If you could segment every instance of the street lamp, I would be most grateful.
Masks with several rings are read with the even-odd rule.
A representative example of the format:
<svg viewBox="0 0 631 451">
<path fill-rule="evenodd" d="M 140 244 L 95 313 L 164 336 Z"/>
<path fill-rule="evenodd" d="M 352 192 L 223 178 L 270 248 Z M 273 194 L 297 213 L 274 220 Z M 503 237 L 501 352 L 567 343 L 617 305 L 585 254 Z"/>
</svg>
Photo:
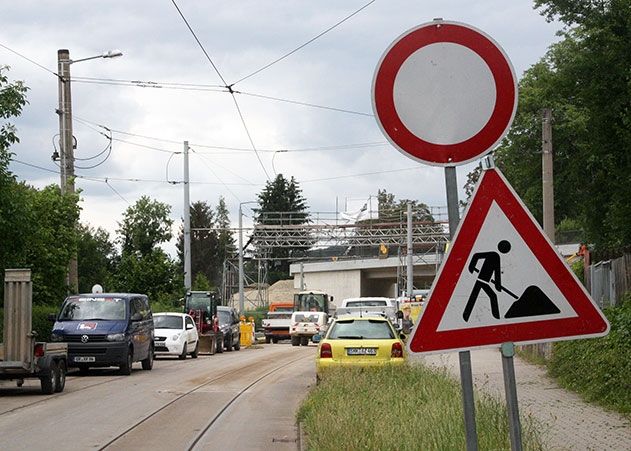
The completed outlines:
<svg viewBox="0 0 631 451">
<path fill-rule="evenodd" d="M 70 59 L 69 50 L 61 48 L 58 52 L 58 77 L 59 107 L 56 111 L 59 117 L 60 153 L 59 157 L 60 161 L 60 186 L 62 194 L 75 192 L 74 171 L 74 142 L 72 128 L 71 78 L 70 77 L 70 65 L 77 62 L 100 58 L 111 58 L 122 56 L 122 52 L 118 50 L 111 50 L 96 56 L 74 60 Z M 78 290 L 78 275 L 77 258 L 75 253 L 69 262 L 68 275 L 68 284 L 71 290 Z"/>
<path fill-rule="evenodd" d="M 239 306 L 240 314 L 244 314 L 244 279 L 243 242 L 242 212 L 242 205 L 247 204 L 259 203 L 255 201 L 247 201 L 239 203 L 239 238 L 238 243 L 239 251 L 238 255 L 239 259 Z"/>
</svg>

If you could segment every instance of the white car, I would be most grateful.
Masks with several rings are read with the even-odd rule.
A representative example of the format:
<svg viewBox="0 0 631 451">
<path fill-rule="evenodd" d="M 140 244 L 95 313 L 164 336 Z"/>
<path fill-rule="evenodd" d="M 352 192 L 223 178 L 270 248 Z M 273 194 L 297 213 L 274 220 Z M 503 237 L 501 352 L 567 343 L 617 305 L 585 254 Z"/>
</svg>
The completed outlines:
<svg viewBox="0 0 631 451">
<path fill-rule="evenodd" d="M 189 314 L 170 312 L 156 313 L 153 315 L 154 325 L 154 351 L 155 355 L 177 355 L 179 359 L 185 359 L 187 354 L 190 354 L 192 358 L 197 358 L 199 346 L 198 339 L 198 331 L 192 318 Z"/>
</svg>

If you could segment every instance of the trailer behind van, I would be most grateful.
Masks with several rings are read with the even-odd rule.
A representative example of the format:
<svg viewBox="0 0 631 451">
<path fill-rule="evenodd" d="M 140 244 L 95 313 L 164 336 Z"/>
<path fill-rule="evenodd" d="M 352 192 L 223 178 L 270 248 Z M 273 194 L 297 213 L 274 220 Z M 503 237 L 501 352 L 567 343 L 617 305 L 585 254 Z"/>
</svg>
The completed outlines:
<svg viewBox="0 0 631 451">
<path fill-rule="evenodd" d="M 37 341 L 37 334 L 32 329 L 32 286 L 30 269 L 7 269 L 5 273 L 4 290 L 4 318 L 3 341 L 0 345 L 0 380 L 15 380 L 18 387 L 22 386 L 25 378 L 39 378 L 41 383 L 41 389 L 44 394 L 50 394 L 63 391 L 65 386 L 68 350 L 66 343 L 49 343 Z"/>
</svg>

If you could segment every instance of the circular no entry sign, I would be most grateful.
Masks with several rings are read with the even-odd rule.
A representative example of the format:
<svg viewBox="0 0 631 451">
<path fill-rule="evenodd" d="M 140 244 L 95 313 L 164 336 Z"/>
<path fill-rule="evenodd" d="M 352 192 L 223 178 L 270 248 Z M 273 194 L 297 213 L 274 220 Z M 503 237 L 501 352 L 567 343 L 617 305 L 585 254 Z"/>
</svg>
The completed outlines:
<svg viewBox="0 0 631 451">
<path fill-rule="evenodd" d="M 380 59 L 373 78 L 372 93 L 373 107 L 377 121 L 384 134 L 397 149 L 415 160 L 432 165 L 451 166 L 467 163 L 493 149 L 507 133 L 514 117 L 517 105 L 517 81 L 512 64 L 501 47 L 487 34 L 466 24 L 437 20 L 416 27 L 406 32 L 391 44 Z"/>
</svg>

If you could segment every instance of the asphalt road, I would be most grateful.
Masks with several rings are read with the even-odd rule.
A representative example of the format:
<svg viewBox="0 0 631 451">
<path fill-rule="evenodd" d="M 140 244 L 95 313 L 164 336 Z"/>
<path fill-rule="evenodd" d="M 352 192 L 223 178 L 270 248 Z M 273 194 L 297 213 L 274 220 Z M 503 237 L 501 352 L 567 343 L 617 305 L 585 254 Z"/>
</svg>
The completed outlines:
<svg viewBox="0 0 631 451">
<path fill-rule="evenodd" d="M 68 450 L 105 449 L 112 450 L 145 449 L 160 450 L 205 449 L 296 450 L 298 437 L 295 419 L 297 407 L 315 381 L 314 358 L 315 346 L 293 347 L 286 342 L 274 345 L 261 345 L 239 351 L 183 360 L 168 358 L 156 360 L 152 371 L 143 371 L 137 362 L 131 376 L 120 376 L 115 369 L 93 369 L 88 375 L 70 374 L 63 393 L 45 396 L 39 392 L 39 380 L 27 380 L 19 390 L 14 383 L 0 381 L 0 447 L 4 450 L 22 450 L 27 449 Z"/>
</svg>

